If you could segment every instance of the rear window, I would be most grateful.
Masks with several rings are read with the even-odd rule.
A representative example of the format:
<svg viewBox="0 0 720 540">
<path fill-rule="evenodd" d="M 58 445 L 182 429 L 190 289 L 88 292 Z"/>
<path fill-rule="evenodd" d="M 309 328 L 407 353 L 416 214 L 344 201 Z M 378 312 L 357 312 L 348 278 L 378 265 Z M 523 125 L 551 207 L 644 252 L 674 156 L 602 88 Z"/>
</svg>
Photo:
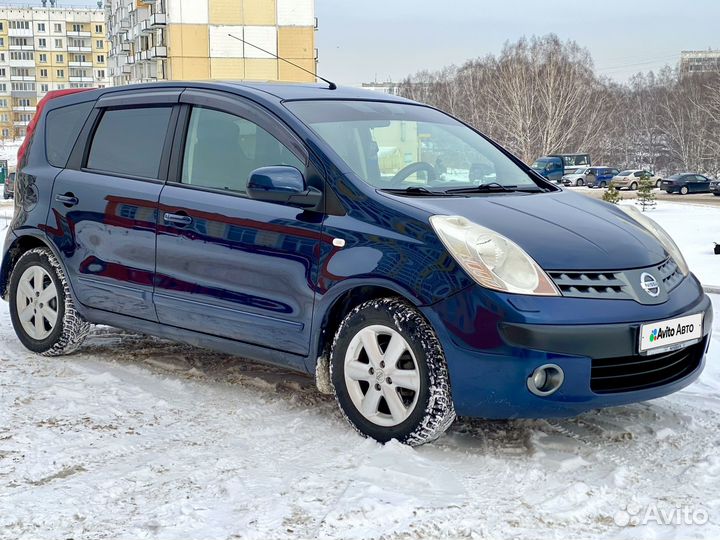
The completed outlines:
<svg viewBox="0 0 720 540">
<path fill-rule="evenodd" d="M 633 174 L 635 172 L 631 170 L 626 170 L 619 173 L 618 172 L 618 176 L 629 176 Z"/>
<path fill-rule="evenodd" d="M 139 108 L 109 110 L 105 111 L 96 130 L 91 145 L 87 165 L 88 169 L 128 176 L 151 178 L 158 178 L 160 162 L 171 113 L 171 107 L 141 107 Z"/>
<path fill-rule="evenodd" d="M 46 153 L 48 162 L 53 166 L 62 168 L 66 166 L 70 154 L 80 132 L 95 102 L 89 101 L 63 107 L 49 111 L 46 117 Z"/>
</svg>

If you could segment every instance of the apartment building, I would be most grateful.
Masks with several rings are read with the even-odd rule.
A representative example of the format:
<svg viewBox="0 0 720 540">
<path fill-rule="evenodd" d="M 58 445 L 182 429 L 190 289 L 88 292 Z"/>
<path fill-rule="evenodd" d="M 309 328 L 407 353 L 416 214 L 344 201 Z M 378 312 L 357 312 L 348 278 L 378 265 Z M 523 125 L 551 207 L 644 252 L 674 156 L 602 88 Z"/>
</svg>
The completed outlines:
<svg viewBox="0 0 720 540">
<path fill-rule="evenodd" d="M 0 7 L 0 140 L 22 138 L 35 111 L 38 100 L 51 90 L 78 87 L 101 87 L 111 84 L 108 69 L 109 44 L 106 38 L 107 29 L 103 9 L 73 9 L 50 6 L 52 7 Z"/>
<path fill-rule="evenodd" d="M 681 75 L 693 75 L 703 73 L 720 73 L 720 50 L 716 50 L 708 49 L 709 50 L 689 51 L 681 51 L 680 69 Z"/>
<path fill-rule="evenodd" d="M 314 0 L 105 0 L 111 47 L 110 70 L 114 85 L 163 80 L 202 80 L 315 81 L 313 76 L 273 57 L 277 54 L 314 73 L 316 65 Z M 229 35 L 236 36 L 254 45 L 247 45 Z"/>
</svg>

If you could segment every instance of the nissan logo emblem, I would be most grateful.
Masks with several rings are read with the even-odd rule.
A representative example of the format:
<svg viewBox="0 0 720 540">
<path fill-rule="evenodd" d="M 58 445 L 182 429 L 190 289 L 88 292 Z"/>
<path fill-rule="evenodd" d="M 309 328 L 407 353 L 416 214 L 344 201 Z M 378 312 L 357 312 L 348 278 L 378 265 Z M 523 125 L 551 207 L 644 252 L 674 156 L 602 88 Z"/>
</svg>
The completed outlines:
<svg viewBox="0 0 720 540">
<path fill-rule="evenodd" d="M 660 287 L 658 282 L 654 276 L 646 272 L 643 272 L 640 277 L 640 282 L 641 286 L 646 293 L 652 297 L 657 297 L 660 293 Z"/>
</svg>

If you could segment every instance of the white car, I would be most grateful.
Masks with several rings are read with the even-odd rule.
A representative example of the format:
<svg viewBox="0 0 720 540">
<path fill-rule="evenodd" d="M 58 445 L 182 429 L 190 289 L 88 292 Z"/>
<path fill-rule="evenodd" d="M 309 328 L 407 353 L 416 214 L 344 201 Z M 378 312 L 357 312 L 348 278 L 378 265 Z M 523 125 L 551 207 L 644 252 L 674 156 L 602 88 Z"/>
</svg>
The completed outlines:
<svg viewBox="0 0 720 540">
<path fill-rule="evenodd" d="M 659 188 L 662 182 L 662 178 L 645 169 L 636 169 L 634 170 L 624 170 L 610 180 L 610 185 L 611 185 L 618 189 L 627 188 L 631 190 L 637 190 L 641 180 L 645 177 L 651 180 L 656 188 Z"/>
</svg>

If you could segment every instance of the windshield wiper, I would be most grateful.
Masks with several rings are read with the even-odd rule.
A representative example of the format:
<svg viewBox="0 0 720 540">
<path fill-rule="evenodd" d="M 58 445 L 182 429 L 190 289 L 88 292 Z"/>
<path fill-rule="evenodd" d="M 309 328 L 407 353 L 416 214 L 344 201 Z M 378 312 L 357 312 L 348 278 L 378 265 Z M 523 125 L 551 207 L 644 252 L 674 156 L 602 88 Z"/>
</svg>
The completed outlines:
<svg viewBox="0 0 720 540">
<path fill-rule="evenodd" d="M 421 186 L 410 186 L 405 188 L 382 188 L 381 191 L 393 194 L 415 195 L 420 196 L 441 196 L 447 193 L 444 191 L 433 191 Z"/>
<path fill-rule="evenodd" d="M 516 185 L 503 185 L 497 182 L 491 182 L 489 183 L 476 185 L 471 187 L 453 188 L 445 190 L 446 193 L 474 193 L 497 192 L 538 192 L 545 191 L 541 188 L 537 187 L 524 187 L 520 188 Z"/>
</svg>

